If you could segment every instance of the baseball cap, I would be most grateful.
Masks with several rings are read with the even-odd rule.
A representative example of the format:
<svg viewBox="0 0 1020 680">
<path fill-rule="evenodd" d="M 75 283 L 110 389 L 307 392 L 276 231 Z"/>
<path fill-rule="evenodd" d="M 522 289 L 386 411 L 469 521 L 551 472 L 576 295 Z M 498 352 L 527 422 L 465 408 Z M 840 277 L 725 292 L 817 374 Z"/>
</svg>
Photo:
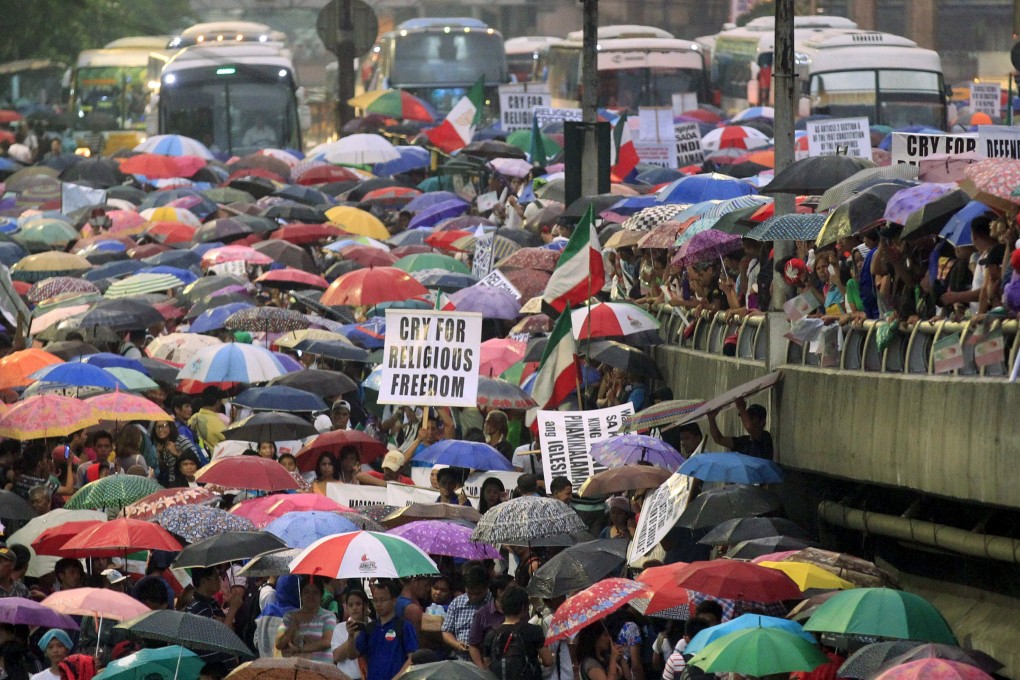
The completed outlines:
<svg viewBox="0 0 1020 680">
<path fill-rule="evenodd" d="M 332 411 L 336 411 L 342 409 L 346 409 L 349 413 L 351 409 L 349 402 L 344 400 L 339 400 L 334 402 L 331 408 Z"/>
<path fill-rule="evenodd" d="M 388 469 L 392 471 L 399 471 L 403 466 L 405 462 L 404 455 L 398 451 L 390 451 L 385 455 L 382 465 L 383 469 Z"/>
<path fill-rule="evenodd" d="M 627 499 L 621 496 L 610 497 L 606 502 L 607 511 L 614 509 L 622 510 L 631 514 L 633 513 L 630 503 Z"/>
<path fill-rule="evenodd" d="M 4 558 L 9 560 L 13 562 L 17 562 L 17 557 L 13 550 L 4 543 L 0 543 L 0 558 Z"/>
<path fill-rule="evenodd" d="M 124 581 L 128 578 L 119 571 L 115 569 L 106 569 L 101 572 L 102 576 L 106 577 L 110 584 L 116 584 Z"/>
</svg>

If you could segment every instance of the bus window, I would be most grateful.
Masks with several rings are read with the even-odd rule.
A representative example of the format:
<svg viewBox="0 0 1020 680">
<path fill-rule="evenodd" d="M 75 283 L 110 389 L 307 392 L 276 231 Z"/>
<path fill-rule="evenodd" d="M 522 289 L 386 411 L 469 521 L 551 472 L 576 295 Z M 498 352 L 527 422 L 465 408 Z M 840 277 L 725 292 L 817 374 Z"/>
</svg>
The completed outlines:
<svg viewBox="0 0 1020 680">
<path fill-rule="evenodd" d="M 390 77 L 390 87 L 432 84 L 438 79 L 450 84 L 471 84 L 484 75 L 487 81 L 504 80 L 506 70 L 501 41 L 499 35 L 483 32 L 456 33 L 412 32 L 396 38 L 395 52 Z"/>
<path fill-rule="evenodd" d="M 580 100 L 580 51 L 568 49 L 558 49 L 554 47 L 549 52 L 548 86 L 553 99 Z"/>
</svg>

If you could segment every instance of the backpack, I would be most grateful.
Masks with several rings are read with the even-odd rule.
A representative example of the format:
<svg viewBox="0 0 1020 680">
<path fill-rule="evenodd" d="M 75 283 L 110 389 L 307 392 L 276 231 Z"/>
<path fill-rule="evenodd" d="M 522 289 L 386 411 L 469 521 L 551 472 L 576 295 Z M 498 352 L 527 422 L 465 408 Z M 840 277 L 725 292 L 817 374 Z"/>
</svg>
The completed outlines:
<svg viewBox="0 0 1020 680">
<path fill-rule="evenodd" d="M 488 668 L 499 680 L 540 680 L 542 676 L 541 670 L 536 663 L 535 655 L 529 652 L 521 633 L 522 622 L 506 630 L 502 630 L 493 636 L 490 646 L 490 661 Z"/>
</svg>

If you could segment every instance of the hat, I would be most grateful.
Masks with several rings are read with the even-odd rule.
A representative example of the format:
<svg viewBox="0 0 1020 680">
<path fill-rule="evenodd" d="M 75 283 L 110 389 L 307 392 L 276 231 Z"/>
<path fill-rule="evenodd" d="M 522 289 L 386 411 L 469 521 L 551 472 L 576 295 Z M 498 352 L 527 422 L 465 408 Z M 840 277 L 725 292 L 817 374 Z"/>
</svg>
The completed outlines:
<svg viewBox="0 0 1020 680">
<path fill-rule="evenodd" d="M 0 558 L 4 558 L 9 560 L 13 562 L 17 562 L 17 557 L 13 550 L 12 550 L 4 543 L 0 543 Z"/>
<path fill-rule="evenodd" d="M 629 501 L 625 498 L 621 496 L 614 496 L 606 500 L 606 507 L 608 512 L 614 509 L 622 510 L 630 514 L 634 514 Z"/>
<path fill-rule="evenodd" d="M 55 462 L 60 462 L 68 459 L 64 454 L 70 449 L 65 445 L 57 445 L 52 451 L 52 457 Z M 73 465 L 77 466 L 81 462 L 79 458 L 73 454 L 70 454 L 70 459 Z"/>
<path fill-rule="evenodd" d="M 101 572 L 101 575 L 107 578 L 108 582 L 112 585 L 125 581 L 127 577 L 119 571 L 115 569 L 106 569 Z"/>
<path fill-rule="evenodd" d="M 398 451 L 390 451 L 385 456 L 382 463 L 382 468 L 394 471 L 399 471 L 404 466 L 405 462 L 404 455 Z"/>
<path fill-rule="evenodd" d="M 803 260 L 796 258 L 792 258 L 785 263 L 782 272 L 782 277 L 787 284 L 792 285 L 798 285 L 808 273 L 807 266 Z"/>
<path fill-rule="evenodd" d="M 334 402 L 331 408 L 332 412 L 338 410 L 342 408 L 350 412 L 351 408 L 349 402 L 344 400 L 339 400 Z"/>
<path fill-rule="evenodd" d="M 74 645 L 70 637 L 65 631 L 58 629 L 51 629 L 42 636 L 38 644 L 39 649 L 45 652 L 50 642 L 55 638 L 69 650 L 73 649 Z"/>
</svg>

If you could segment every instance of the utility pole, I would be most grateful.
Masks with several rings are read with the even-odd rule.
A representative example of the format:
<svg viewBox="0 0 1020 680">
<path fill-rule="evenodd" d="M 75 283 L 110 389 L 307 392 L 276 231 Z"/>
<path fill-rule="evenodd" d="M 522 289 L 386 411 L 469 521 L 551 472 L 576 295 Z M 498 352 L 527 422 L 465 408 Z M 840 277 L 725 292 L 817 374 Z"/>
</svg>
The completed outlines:
<svg viewBox="0 0 1020 680">
<path fill-rule="evenodd" d="M 598 175 L 597 102 L 598 81 L 597 64 L 598 0 L 583 0 L 583 29 L 581 85 L 582 83 L 581 104 L 584 141 L 582 151 L 581 196 L 591 196 L 598 193 Z"/>
<path fill-rule="evenodd" d="M 773 70 L 773 83 L 775 122 L 774 132 L 775 140 L 775 171 L 777 175 L 795 161 L 794 123 L 797 110 L 796 71 L 794 44 L 794 0 L 776 0 Z M 781 276 L 774 275 L 772 289 L 772 309 L 782 311 L 782 305 L 786 301 L 787 287 Z M 795 197 L 791 194 L 775 194 L 775 215 L 792 214 L 795 208 Z M 793 254 L 793 245 L 788 241 L 775 241 L 774 246 L 774 260 L 777 262 Z"/>
<path fill-rule="evenodd" d="M 356 57 L 354 41 L 354 26 L 352 14 L 352 0 L 339 0 L 339 7 L 337 28 L 338 36 L 336 52 L 338 69 L 337 70 L 336 133 L 338 137 L 344 124 L 353 118 L 353 110 L 346 102 L 355 95 L 355 81 L 354 62 Z"/>
</svg>

